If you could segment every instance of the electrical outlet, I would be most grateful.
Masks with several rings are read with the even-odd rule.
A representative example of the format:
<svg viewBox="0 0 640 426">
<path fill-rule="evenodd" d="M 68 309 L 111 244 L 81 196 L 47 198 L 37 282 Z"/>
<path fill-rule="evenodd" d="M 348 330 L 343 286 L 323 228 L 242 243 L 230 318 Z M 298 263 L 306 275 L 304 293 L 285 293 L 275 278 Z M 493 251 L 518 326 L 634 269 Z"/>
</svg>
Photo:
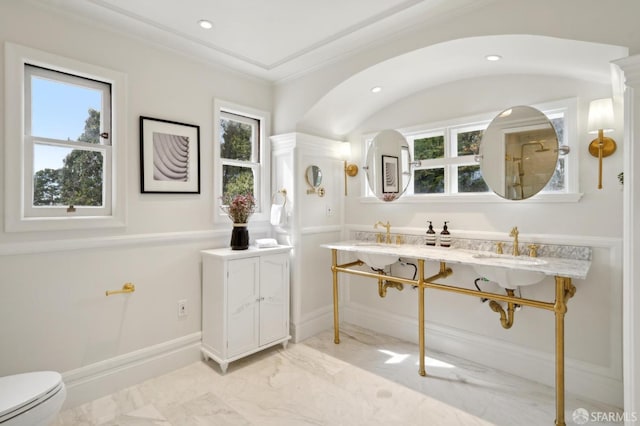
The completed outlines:
<svg viewBox="0 0 640 426">
<path fill-rule="evenodd" d="M 177 316 L 180 317 L 178 318 L 187 316 L 188 313 L 187 308 L 187 301 L 188 300 L 184 299 L 183 300 L 179 300 L 177 303 L 178 307 Z"/>
</svg>

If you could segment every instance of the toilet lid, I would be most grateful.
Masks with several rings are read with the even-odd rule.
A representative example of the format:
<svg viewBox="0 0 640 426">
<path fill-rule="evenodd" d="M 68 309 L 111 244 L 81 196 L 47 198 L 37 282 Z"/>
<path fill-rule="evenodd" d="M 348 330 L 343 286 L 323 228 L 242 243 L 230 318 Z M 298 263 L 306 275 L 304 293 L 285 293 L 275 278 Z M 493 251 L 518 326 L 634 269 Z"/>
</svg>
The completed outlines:
<svg viewBox="0 0 640 426">
<path fill-rule="evenodd" d="M 62 380 L 61 376 L 58 372 L 50 371 L 40 371 L 20 374 L 2 377 L 0 377 L 0 418 L 13 411 L 18 410 L 22 407 L 33 402 L 46 395 L 53 389 L 59 386 Z"/>
</svg>

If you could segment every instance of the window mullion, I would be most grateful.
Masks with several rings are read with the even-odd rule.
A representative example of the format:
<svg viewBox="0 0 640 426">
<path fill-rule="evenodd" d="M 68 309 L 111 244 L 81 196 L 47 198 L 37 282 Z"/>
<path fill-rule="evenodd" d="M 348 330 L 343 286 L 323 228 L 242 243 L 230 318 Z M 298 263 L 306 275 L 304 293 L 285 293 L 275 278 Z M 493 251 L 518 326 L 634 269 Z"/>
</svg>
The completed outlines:
<svg viewBox="0 0 640 426">
<path fill-rule="evenodd" d="M 250 161 L 221 158 L 221 163 L 224 165 L 239 167 L 252 168 L 256 166 L 259 166 L 259 163 L 252 162 Z"/>
<path fill-rule="evenodd" d="M 452 153 L 456 151 L 452 149 L 452 132 L 448 127 L 444 133 L 445 141 L 445 154 L 444 163 L 445 185 L 444 194 L 450 194 L 457 189 L 457 185 L 454 185 L 453 176 L 453 171 L 450 162 L 452 157 Z"/>
</svg>

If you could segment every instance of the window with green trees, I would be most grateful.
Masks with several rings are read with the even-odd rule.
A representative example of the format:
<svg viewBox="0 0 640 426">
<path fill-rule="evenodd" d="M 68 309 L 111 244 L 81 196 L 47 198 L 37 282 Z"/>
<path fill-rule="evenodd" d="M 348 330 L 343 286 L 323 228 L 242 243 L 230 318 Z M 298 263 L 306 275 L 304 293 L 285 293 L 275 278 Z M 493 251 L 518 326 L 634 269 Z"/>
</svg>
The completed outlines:
<svg viewBox="0 0 640 426">
<path fill-rule="evenodd" d="M 487 192 L 488 188 L 483 179 L 478 165 L 475 161 L 474 157 L 477 152 L 482 133 L 482 128 L 447 128 L 427 133 L 418 133 L 408 138 L 416 164 L 413 170 L 413 194 L 433 194 L 479 192 Z"/>
<path fill-rule="evenodd" d="M 482 176 L 479 165 L 475 161 L 474 157 L 478 152 L 480 142 L 484 130 L 476 129 L 464 131 L 453 132 L 456 138 L 457 157 L 461 158 L 465 158 L 471 163 L 466 165 L 458 165 L 454 172 L 457 176 L 457 192 L 461 193 L 474 192 L 487 192 L 489 189 Z"/>
<path fill-rule="evenodd" d="M 222 166 L 222 198 L 227 199 L 239 194 L 252 194 L 257 200 L 259 191 L 257 190 L 260 162 L 260 120 L 250 117 L 228 112 L 222 111 L 220 115 L 220 155 Z"/>
<path fill-rule="evenodd" d="M 105 198 L 106 186 L 111 174 L 107 166 L 111 161 L 110 125 L 111 119 L 110 84 L 27 64 L 25 68 L 25 110 L 26 123 L 25 130 L 25 152 L 32 152 L 26 164 L 31 172 L 32 180 L 27 181 L 30 194 L 26 207 L 33 216 L 57 215 L 61 212 L 75 214 L 78 208 L 83 208 L 83 215 L 104 214 L 110 203 Z"/>
<path fill-rule="evenodd" d="M 62 167 L 55 168 L 46 167 L 35 171 L 33 183 L 33 206 L 103 206 L 103 181 L 104 161 L 102 152 L 88 150 L 58 147 L 36 143 L 34 147 L 34 155 L 36 159 L 46 156 L 48 152 L 57 151 L 58 157 L 62 157 Z M 88 109 L 89 116 L 85 123 L 85 130 L 76 140 L 82 142 L 99 144 L 99 111 Z"/>
<path fill-rule="evenodd" d="M 433 193 L 444 193 L 444 177 L 445 179 L 444 168 L 440 161 L 433 161 L 429 162 L 428 160 L 434 160 L 443 159 L 445 155 L 445 148 L 444 135 L 436 135 L 413 139 L 413 144 L 414 158 L 422 164 L 424 162 L 427 168 L 417 168 L 414 172 L 414 193 L 418 194 Z M 435 166 L 428 166 L 435 163 Z"/>
</svg>

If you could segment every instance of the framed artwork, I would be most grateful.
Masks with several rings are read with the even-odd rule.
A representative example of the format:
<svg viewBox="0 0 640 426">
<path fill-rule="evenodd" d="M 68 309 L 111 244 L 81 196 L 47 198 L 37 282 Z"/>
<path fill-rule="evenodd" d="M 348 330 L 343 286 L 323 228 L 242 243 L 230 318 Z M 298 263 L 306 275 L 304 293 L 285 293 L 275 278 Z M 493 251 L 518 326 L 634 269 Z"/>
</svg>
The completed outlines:
<svg viewBox="0 0 640 426">
<path fill-rule="evenodd" d="M 171 121 L 140 116 L 140 147 L 141 193 L 200 193 L 199 126 Z"/>
<path fill-rule="evenodd" d="M 399 193 L 399 178 L 398 157 L 396 156 L 382 155 L 382 193 Z"/>
</svg>

